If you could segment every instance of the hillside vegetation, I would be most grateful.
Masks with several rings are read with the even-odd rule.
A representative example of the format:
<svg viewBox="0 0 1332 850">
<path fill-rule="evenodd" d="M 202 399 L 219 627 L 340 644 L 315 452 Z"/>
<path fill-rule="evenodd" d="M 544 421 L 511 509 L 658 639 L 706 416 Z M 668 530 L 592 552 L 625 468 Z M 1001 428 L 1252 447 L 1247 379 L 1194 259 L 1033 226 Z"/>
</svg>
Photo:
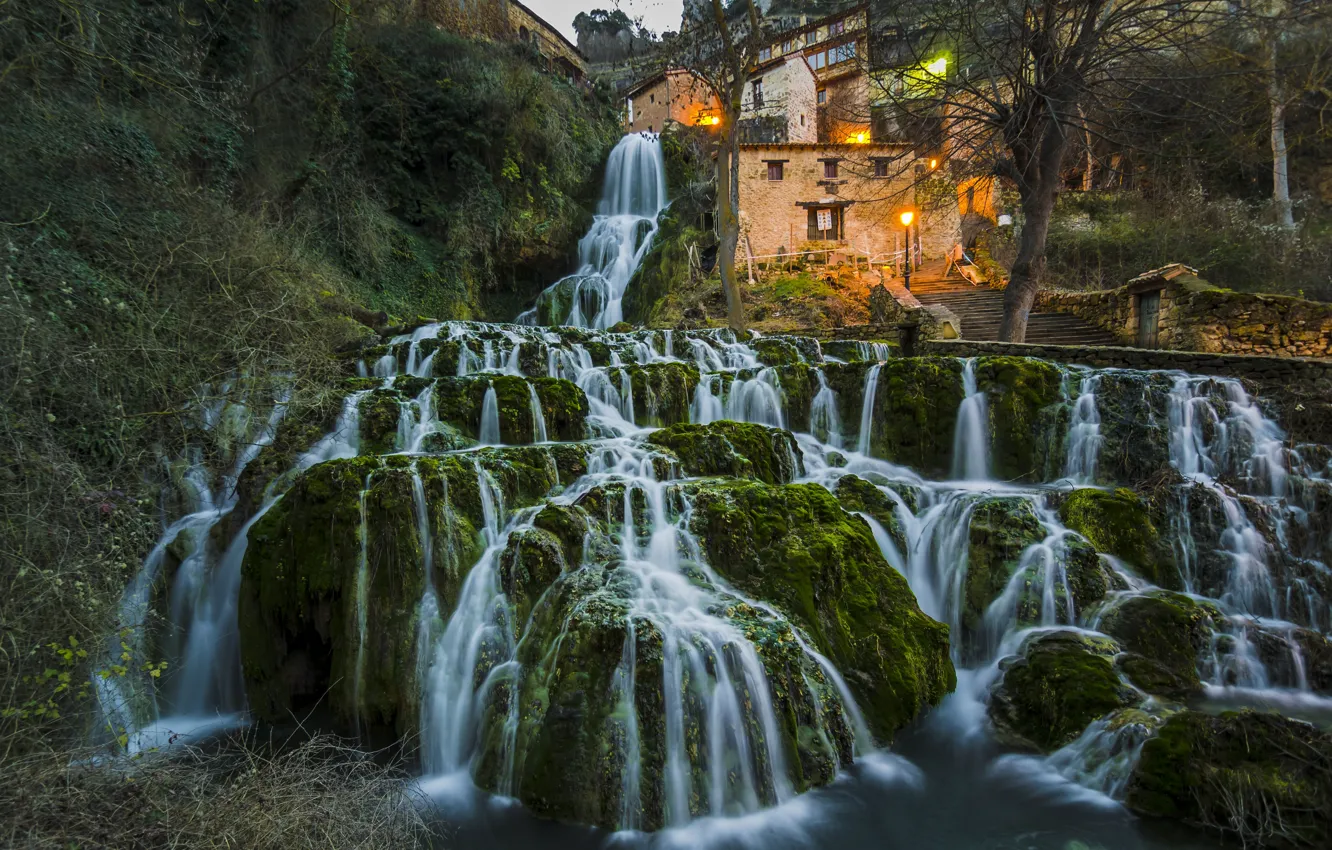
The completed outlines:
<svg viewBox="0 0 1332 850">
<path fill-rule="evenodd" d="M 619 133 L 606 99 L 547 73 L 524 46 L 465 40 L 418 18 L 414 3 L 301 0 L 37 0 L 0 3 L 0 384 L 0 752 L 28 766 L 7 774 L 8 817 L 68 816 L 32 800 L 86 736 L 94 701 L 87 684 L 100 636 L 116 632 L 116 600 L 175 506 L 158 502 L 169 466 L 196 421 L 192 401 L 203 386 L 224 394 L 235 377 L 294 376 L 293 411 L 327 412 L 326 388 L 340 378 L 332 356 L 376 326 L 417 318 L 506 318 L 566 269 L 589 219 L 605 154 Z M 43 845 L 41 822 L 12 822 L 0 836 L 5 846 Z M 282 785 L 283 770 L 265 761 L 265 775 Z M 116 807 L 115 794 L 90 797 Z"/>
</svg>

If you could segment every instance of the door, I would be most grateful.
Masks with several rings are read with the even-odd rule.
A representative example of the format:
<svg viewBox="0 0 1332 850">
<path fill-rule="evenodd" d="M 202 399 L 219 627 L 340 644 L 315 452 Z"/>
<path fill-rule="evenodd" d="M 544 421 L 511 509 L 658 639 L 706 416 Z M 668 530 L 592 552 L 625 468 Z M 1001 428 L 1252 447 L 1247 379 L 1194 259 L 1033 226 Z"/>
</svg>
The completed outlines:
<svg viewBox="0 0 1332 850">
<path fill-rule="evenodd" d="M 1139 294 L 1137 341 L 1138 348 L 1156 348 L 1158 344 L 1158 333 L 1160 298 L 1160 290 L 1143 293 Z"/>
</svg>

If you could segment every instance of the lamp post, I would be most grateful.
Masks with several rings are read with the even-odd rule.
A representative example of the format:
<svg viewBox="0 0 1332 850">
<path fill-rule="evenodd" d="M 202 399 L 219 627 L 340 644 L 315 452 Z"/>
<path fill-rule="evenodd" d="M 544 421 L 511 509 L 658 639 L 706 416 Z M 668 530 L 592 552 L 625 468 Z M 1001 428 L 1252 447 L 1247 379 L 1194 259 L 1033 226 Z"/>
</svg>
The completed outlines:
<svg viewBox="0 0 1332 850">
<path fill-rule="evenodd" d="M 900 213 L 900 219 L 905 231 L 903 276 L 905 289 L 910 292 L 910 274 L 912 262 L 911 227 L 914 217 L 914 212 L 907 210 Z"/>
</svg>

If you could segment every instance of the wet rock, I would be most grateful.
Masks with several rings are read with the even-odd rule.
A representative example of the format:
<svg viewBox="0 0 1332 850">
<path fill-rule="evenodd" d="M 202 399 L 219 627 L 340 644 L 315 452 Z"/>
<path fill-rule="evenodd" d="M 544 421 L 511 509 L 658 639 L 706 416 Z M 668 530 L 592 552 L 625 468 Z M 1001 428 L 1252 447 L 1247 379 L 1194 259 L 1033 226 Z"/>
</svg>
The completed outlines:
<svg viewBox="0 0 1332 850">
<path fill-rule="evenodd" d="M 1033 358 L 1009 357 L 980 357 L 975 362 L 977 388 L 986 394 L 991 442 L 991 463 L 994 476 L 1001 480 L 1045 481 L 1053 479 L 1063 460 L 1062 437 L 1068 413 L 1061 396 L 1062 372 L 1054 363 Z"/>
<path fill-rule="evenodd" d="M 955 676 L 948 652 L 947 628 L 921 612 L 905 579 L 885 562 L 865 522 L 843 511 L 829 491 L 812 484 L 774 487 L 755 482 L 729 481 L 697 484 L 693 526 L 713 566 L 744 591 L 775 604 L 804 628 L 816 645 L 842 672 L 860 702 L 875 736 L 883 742 L 953 688 Z"/>
<path fill-rule="evenodd" d="M 1156 736 L 1145 744 L 1129 785 L 1126 804 L 1142 815 L 1172 819 L 1203 827 L 1252 847 L 1295 848 L 1323 848 L 1332 844 L 1332 736 L 1305 722 L 1252 711 L 1228 712 L 1217 716 L 1186 710 L 1171 717 Z"/>
<path fill-rule="evenodd" d="M 1111 660 L 1120 650 L 1113 640 L 1068 630 L 1038 633 L 1027 639 L 1018 654 L 1000 662 L 1002 675 L 990 691 L 989 713 L 1001 741 L 1049 752 L 1071 743 L 1094 720 L 1137 702 L 1136 695 L 1120 681 Z"/>
<path fill-rule="evenodd" d="M 689 422 L 690 408 L 699 379 L 698 367 L 691 363 L 667 363 L 625 366 L 623 370 L 628 376 L 632 385 L 635 423 L 645 427 L 660 427 Z M 620 386 L 618 374 L 620 370 L 612 369 L 610 375 L 618 390 Z"/>
<path fill-rule="evenodd" d="M 647 439 L 649 443 L 671 450 L 680 460 L 682 467 L 687 474 L 697 476 L 725 476 L 754 479 L 771 484 L 788 483 L 804 472 L 797 445 L 790 432 L 761 425 L 723 420 L 705 425 L 679 424 L 653 432 Z"/>
<path fill-rule="evenodd" d="M 1069 528 L 1086 537 L 1095 549 L 1124 561 L 1129 567 L 1152 583 L 1170 589 L 1180 589 L 1180 579 L 1169 549 L 1163 542 L 1144 502 L 1131 490 L 1124 488 L 1107 491 L 1082 487 L 1064 496 L 1059 503 L 1060 520 Z"/>
<path fill-rule="evenodd" d="M 1114 603 L 1099 619 L 1098 628 L 1117 639 L 1127 653 L 1117 662 L 1133 684 L 1149 693 L 1179 699 L 1202 690 L 1198 670 L 1200 657 L 1209 646 L 1213 634 L 1220 622 L 1220 613 L 1213 606 L 1197 602 L 1181 594 L 1164 591 L 1154 591 L 1145 595 L 1126 597 Z"/>
</svg>

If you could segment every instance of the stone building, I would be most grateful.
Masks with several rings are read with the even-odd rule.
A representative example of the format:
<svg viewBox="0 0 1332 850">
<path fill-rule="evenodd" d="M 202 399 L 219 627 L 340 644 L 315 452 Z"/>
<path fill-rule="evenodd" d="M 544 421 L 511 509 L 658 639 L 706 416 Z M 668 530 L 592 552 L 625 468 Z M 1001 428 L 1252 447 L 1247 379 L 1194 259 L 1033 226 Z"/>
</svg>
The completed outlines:
<svg viewBox="0 0 1332 850">
<path fill-rule="evenodd" d="M 957 240 L 958 215 L 950 186 L 942 195 L 942 202 L 932 203 L 927 188 L 931 183 L 899 165 L 912 157 L 910 149 L 901 145 L 787 143 L 743 145 L 740 154 L 740 207 L 745 223 L 748 247 L 757 258 L 802 251 L 839 247 L 887 263 L 907 242 L 898 215 L 909 208 L 919 216 L 911 237 L 919 257 L 942 257 Z"/>
<path fill-rule="evenodd" d="M 688 126 L 700 125 L 709 126 L 719 122 L 719 101 L 706 82 L 688 71 L 670 70 L 650 77 L 631 87 L 625 94 L 625 106 L 624 115 L 626 132 L 661 132 L 670 120 Z"/>
<path fill-rule="evenodd" d="M 582 81 L 587 74 L 587 61 L 574 44 L 555 28 L 518 0 L 422 0 L 421 9 L 425 17 L 441 28 L 474 38 L 517 41 L 531 44 L 545 62 L 548 71 L 562 75 L 575 82 Z"/>
<path fill-rule="evenodd" d="M 742 143 L 818 142 L 816 95 L 817 89 L 816 77 L 803 56 L 798 53 L 772 59 L 757 68 L 744 89 L 739 127 Z"/>
</svg>

